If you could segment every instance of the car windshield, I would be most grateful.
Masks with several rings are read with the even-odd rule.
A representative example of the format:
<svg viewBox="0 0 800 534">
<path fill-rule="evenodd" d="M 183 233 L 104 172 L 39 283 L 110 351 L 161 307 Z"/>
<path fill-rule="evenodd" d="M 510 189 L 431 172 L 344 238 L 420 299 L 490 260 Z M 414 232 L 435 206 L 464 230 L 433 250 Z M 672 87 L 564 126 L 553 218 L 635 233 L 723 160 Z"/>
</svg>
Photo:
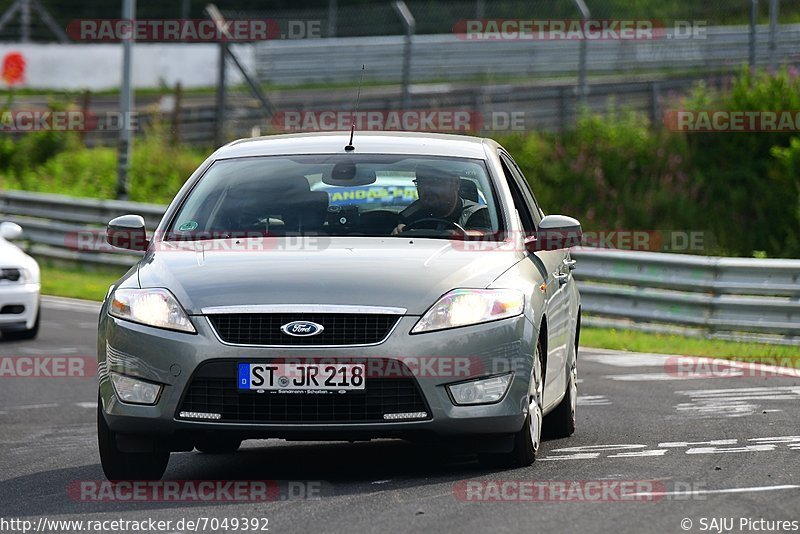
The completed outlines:
<svg viewBox="0 0 800 534">
<path fill-rule="evenodd" d="M 172 220 L 165 239 L 182 240 L 259 236 L 300 236 L 304 235 L 457 238 L 498 235 L 501 229 L 497 206 L 484 160 L 462 158 L 392 155 L 302 155 L 240 158 L 215 162 L 198 182 Z"/>
</svg>

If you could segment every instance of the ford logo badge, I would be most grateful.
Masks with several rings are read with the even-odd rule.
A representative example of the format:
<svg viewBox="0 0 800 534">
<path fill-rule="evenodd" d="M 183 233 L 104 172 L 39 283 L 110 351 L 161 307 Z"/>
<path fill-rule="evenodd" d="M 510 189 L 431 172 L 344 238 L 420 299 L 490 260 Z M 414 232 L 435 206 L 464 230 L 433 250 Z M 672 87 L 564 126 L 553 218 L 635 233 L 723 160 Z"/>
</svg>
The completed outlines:
<svg viewBox="0 0 800 534">
<path fill-rule="evenodd" d="M 296 337 L 308 337 L 317 335 L 323 332 L 324 328 L 322 325 L 308 321 L 294 321 L 280 326 L 280 330 L 285 334 Z"/>
</svg>

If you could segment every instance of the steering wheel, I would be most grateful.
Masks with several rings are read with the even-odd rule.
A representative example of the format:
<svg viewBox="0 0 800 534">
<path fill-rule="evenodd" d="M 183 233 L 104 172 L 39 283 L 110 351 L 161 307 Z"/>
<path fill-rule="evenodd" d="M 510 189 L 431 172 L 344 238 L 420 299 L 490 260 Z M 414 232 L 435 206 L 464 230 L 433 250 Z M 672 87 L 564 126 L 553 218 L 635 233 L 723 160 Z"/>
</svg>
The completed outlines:
<svg viewBox="0 0 800 534">
<path fill-rule="evenodd" d="M 440 231 L 444 231 L 446 226 L 466 236 L 466 230 L 462 226 L 455 222 L 441 218 L 429 217 L 410 222 L 403 228 L 403 232 L 409 231 L 423 223 L 429 222 L 433 222 L 437 223 L 433 229 Z"/>
</svg>

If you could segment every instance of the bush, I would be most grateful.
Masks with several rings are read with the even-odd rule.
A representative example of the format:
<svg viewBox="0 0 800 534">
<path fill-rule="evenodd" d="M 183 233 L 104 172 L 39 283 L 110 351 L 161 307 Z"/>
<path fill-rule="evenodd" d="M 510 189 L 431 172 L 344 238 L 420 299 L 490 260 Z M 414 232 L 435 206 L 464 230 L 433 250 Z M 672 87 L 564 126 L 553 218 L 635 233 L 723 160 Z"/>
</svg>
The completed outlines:
<svg viewBox="0 0 800 534">
<path fill-rule="evenodd" d="M 706 231 L 704 254 L 782 257 L 800 257 L 800 137 L 795 133 L 685 133 L 656 128 L 642 114 L 613 110 L 603 115 L 581 115 L 575 128 L 560 134 L 533 133 L 508 137 L 500 140 L 514 155 L 545 209 L 576 216 L 588 231 L 633 230 L 653 230 Z M 775 74 L 742 72 L 727 91 L 712 91 L 700 84 L 687 99 L 678 103 L 680 109 L 745 111 L 764 110 L 800 110 L 800 76 L 785 69 Z"/>
<path fill-rule="evenodd" d="M 703 218 L 714 226 L 721 246 L 735 255 L 752 256 L 755 251 L 765 251 L 769 257 L 800 257 L 797 236 L 800 219 L 798 215 L 798 173 L 787 172 L 793 161 L 792 151 L 785 152 L 795 141 L 797 132 L 766 133 L 760 132 L 740 132 L 736 133 L 691 133 L 686 136 L 691 151 L 692 181 L 700 186 Z M 701 86 L 683 103 L 683 107 L 690 110 L 775 111 L 800 110 L 800 77 L 795 72 L 784 69 L 772 74 L 764 71 L 754 74 L 745 69 L 734 81 L 730 91 L 712 92 Z"/>
<path fill-rule="evenodd" d="M 68 150 L 60 151 L 54 150 L 53 155 L 36 165 L 29 165 L 45 148 L 31 149 L 36 134 L 23 137 L 23 142 L 12 145 L 14 165 L 6 172 L 0 163 L 0 188 L 15 189 L 108 199 L 116 198 L 117 166 L 117 149 L 108 147 L 86 148 L 79 145 L 76 138 L 67 142 Z M 200 151 L 170 146 L 163 127 L 156 125 L 149 129 L 144 137 L 135 139 L 131 168 L 129 175 L 129 198 L 134 201 L 167 204 L 204 158 Z M 4 144 L 0 144 L 0 158 L 3 158 Z"/>
</svg>

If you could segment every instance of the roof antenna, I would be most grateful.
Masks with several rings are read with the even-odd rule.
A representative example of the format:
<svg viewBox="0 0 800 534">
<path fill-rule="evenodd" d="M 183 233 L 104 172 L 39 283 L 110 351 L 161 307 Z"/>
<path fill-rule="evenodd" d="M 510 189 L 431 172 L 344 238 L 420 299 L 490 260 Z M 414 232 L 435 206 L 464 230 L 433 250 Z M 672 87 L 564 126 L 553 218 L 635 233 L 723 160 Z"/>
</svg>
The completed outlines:
<svg viewBox="0 0 800 534">
<path fill-rule="evenodd" d="M 355 110 L 353 116 L 353 120 L 351 128 L 349 144 L 345 146 L 345 151 L 351 151 L 355 150 L 353 143 L 353 138 L 356 125 L 356 113 L 357 115 L 360 99 L 360 94 L 363 78 L 365 68 L 365 64 L 362 64 L 362 70 L 359 83 L 357 95 L 357 99 L 355 105 Z"/>
</svg>

